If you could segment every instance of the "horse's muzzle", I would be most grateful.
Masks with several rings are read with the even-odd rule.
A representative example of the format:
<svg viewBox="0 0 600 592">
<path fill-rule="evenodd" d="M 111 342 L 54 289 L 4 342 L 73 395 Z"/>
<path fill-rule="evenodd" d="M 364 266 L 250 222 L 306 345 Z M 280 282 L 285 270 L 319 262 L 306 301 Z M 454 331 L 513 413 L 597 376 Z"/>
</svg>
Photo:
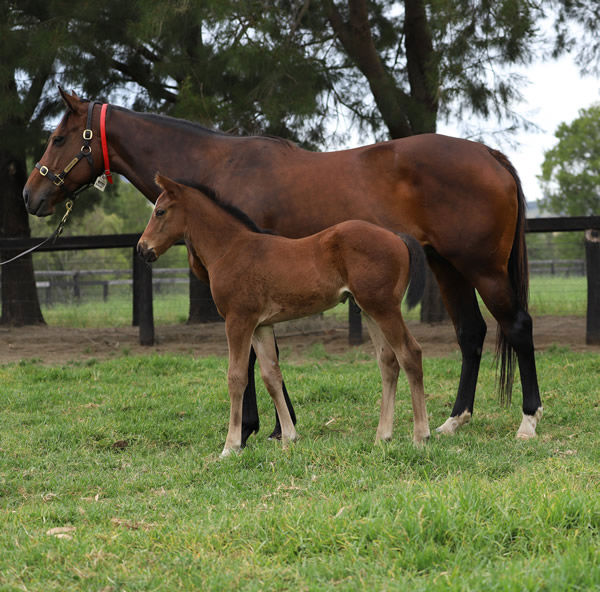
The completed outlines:
<svg viewBox="0 0 600 592">
<path fill-rule="evenodd" d="M 137 250 L 138 254 L 142 259 L 148 263 L 151 263 L 157 260 L 157 256 L 153 248 L 147 247 L 146 243 L 139 242 L 137 246 Z"/>
<path fill-rule="evenodd" d="M 52 212 L 52 208 L 48 207 L 47 201 L 45 197 L 40 198 L 35 204 L 32 200 L 31 195 L 29 189 L 24 188 L 23 193 L 23 197 L 26 209 L 29 214 L 35 215 L 41 217 L 49 216 Z"/>
</svg>

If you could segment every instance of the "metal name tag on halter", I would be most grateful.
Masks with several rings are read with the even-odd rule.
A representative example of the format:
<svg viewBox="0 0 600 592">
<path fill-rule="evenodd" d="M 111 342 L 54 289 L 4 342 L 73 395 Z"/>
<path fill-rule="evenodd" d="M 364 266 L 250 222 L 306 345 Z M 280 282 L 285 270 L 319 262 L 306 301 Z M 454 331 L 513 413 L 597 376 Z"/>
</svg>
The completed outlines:
<svg viewBox="0 0 600 592">
<path fill-rule="evenodd" d="M 108 183 L 107 175 L 103 173 L 103 174 L 98 177 L 97 178 L 94 183 L 93 186 L 97 189 L 103 192 L 104 192 Z"/>
</svg>

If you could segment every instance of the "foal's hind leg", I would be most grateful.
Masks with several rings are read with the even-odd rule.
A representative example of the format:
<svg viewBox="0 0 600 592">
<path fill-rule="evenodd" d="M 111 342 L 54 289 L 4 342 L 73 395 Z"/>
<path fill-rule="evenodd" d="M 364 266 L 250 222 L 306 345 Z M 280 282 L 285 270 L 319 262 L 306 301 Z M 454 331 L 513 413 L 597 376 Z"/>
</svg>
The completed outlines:
<svg viewBox="0 0 600 592">
<path fill-rule="evenodd" d="M 397 359 L 392 349 L 374 321 L 368 315 L 364 314 L 365 319 L 369 333 L 375 349 L 376 358 L 379 366 L 382 379 L 382 396 L 380 410 L 380 418 L 376 433 L 376 442 L 390 440 L 392 436 L 393 426 L 393 420 L 398 376 L 400 367 Z"/>
<path fill-rule="evenodd" d="M 421 348 L 408 330 L 403 320 L 399 307 L 384 314 L 372 315 L 372 319 L 377 325 L 379 330 L 393 351 L 399 364 L 406 373 L 410 388 L 414 423 L 414 434 L 413 439 L 416 445 L 420 445 L 430 437 L 429 423 L 426 408 L 423 378 Z"/>
<path fill-rule="evenodd" d="M 473 286 L 447 261 L 435 253 L 428 252 L 428 261 L 438 281 L 444 302 L 452 320 L 462 356 L 462 364 L 459 384 L 456 399 L 450 416 L 436 431 L 443 434 L 453 434 L 462 426 L 470 421 L 473 411 L 475 394 L 484 341 L 487 330 L 486 324 L 481 314 Z"/>
<path fill-rule="evenodd" d="M 256 328 L 252 339 L 252 343 L 255 350 L 259 363 L 261 372 L 261 376 L 266 387 L 274 402 L 281 427 L 281 439 L 284 444 L 297 439 L 297 433 L 284 396 L 282 376 L 278 362 L 278 355 L 272 327 L 266 326 Z"/>
</svg>

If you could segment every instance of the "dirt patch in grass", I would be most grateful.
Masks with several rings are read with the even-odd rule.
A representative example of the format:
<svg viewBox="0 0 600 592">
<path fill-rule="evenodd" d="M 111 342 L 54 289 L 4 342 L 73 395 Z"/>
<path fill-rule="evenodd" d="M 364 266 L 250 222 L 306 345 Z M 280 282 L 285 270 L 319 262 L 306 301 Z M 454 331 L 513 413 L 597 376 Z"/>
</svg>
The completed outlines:
<svg viewBox="0 0 600 592">
<path fill-rule="evenodd" d="M 47 363 L 57 363 L 95 358 L 100 359 L 126 353 L 133 355 L 148 355 L 164 353 L 190 354 L 196 356 L 224 355 L 228 352 L 223 323 L 163 325 L 155 327 L 155 346 L 143 346 L 139 345 L 139 330 L 134 327 L 122 327 L 94 329 L 78 329 L 48 326 L 0 327 L 0 362 L 11 362 L 34 359 Z M 357 347 L 349 345 L 347 323 L 326 318 L 318 317 L 276 325 L 279 346 L 283 356 L 288 359 L 301 359 L 310 351 L 322 346 L 327 353 L 334 354 L 344 353 Z M 564 347 L 574 351 L 600 351 L 600 346 L 589 346 L 585 344 L 585 317 L 551 317 L 534 318 L 534 335 L 536 350 L 542 350 L 552 347 Z M 422 347 L 424 356 L 445 356 L 459 351 L 452 325 L 448 323 L 429 325 L 410 320 L 409 328 Z M 495 351 L 496 323 L 488 320 L 488 332 L 484 351 Z M 358 346 L 364 353 L 372 353 L 372 348 L 365 328 L 363 345 Z"/>
</svg>

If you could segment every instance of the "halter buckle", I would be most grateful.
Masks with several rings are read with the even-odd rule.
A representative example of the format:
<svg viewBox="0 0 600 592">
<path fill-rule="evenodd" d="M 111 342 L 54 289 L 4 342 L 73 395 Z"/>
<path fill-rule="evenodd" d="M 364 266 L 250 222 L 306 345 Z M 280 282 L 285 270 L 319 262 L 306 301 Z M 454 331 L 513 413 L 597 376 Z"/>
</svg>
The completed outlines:
<svg viewBox="0 0 600 592">
<path fill-rule="evenodd" d="M 83 138 L 84 140 L 89 141 L 92 139 L 93 135 L 93 131 L 90 129 L 84 129 L 83 132 Z"/>
<path fill-rule="evenodd" d="M 58 176 L 57 174 L 53 180 L 53 184 L 58 187 L 62 186 L 64 182 L 63 176 L 62 178 L 60 174 Z"/>
<path fill-rule="evenodd" d="M 39 173 L 43 176 L 47 176 L 49 172 L 49 170 L 45 165 L 41 165 L 39 169 Z"/>
</svg>

